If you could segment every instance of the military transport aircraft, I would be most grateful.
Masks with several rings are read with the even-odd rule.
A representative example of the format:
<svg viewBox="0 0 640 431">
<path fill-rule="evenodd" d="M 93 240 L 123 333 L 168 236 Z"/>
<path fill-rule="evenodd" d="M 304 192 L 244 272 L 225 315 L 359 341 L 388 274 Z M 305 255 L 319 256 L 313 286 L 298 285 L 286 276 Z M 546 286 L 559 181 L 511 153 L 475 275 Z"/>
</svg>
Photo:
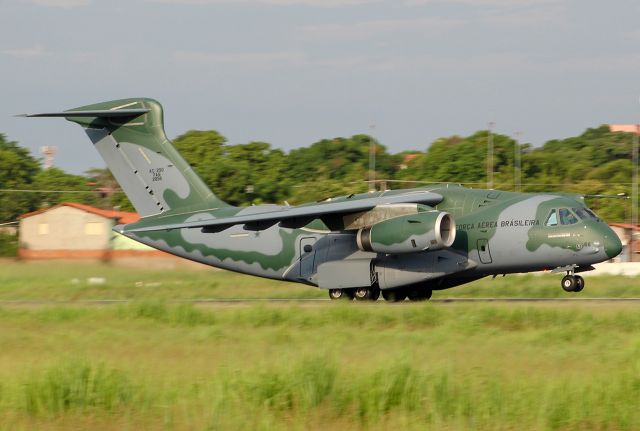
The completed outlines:
<svg viewBox="0 0 640 431">
<path fill-rule="evenodd" d="M 381 294 L 387 301 L 428 300 L 434 290 L 447 289 L 491 275 L 549 270 L 566 273 L 560 285 L 566 292 L 580 292 L 584 286 L 584 279 L 576 273 L 593 269 L 592 264 L 613 258 L 621 252 L 621 243 L 616 234 L 583 203 L 583 196 L 557 193 L 518 193 L 494 190 L 470 189 L 451 184 L 439 184 L 421 188 L 354 194 L 297 206 L 266 205 L 234 207 L 216 197 L 169 142 L 164 132 L 162 107 L 157 101 L 145 98 L 134 98 L 94 104 L 66 111 L 24 116 L 33 117 L 61 117 L 81 125 L 142 218 L 138 222 L 114 227 L 117 232 L 162 251 L 209 265 L 252 275 L 307 284 L 327 290 L 331 299 L 377 300 Z"/>
</svg>

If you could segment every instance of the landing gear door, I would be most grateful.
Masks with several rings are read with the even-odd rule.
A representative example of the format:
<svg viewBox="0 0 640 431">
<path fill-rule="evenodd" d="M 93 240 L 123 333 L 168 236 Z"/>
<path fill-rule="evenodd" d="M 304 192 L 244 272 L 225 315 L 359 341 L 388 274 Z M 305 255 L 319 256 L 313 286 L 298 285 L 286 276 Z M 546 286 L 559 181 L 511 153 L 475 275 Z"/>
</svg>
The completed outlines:
<svg viewBox="0 0 640 431">
<path fill-rule="evenodd" d="M 492 263 L 492 259 L 491 254 L 489 248 L 489 243 L 487 239 L 479 239 L 477 242 L 478 252 L 480 261 L 485 264 L 489 264 Z"/>
<path fill-rule="evenodd" d="M 300 264 L 299 266 L 300 270 L 300 276 L 304 278 L 311 276 L 314 272 L 315 256 L 315 248 L 314 246 L 317 238 L 311 237 L 300 238 L 299 258 Z"/>
</svg>

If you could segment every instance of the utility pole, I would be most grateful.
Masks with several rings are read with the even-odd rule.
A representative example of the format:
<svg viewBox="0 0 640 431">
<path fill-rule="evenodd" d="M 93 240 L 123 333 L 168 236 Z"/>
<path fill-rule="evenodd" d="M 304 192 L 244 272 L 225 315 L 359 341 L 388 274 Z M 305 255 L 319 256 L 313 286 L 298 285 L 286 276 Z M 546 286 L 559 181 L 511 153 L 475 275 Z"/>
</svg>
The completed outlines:
<svg viewBox="0 0 640 431">
<path fill-rule="evenodd" d="M 514 153 L 514 189 L 517 193 L 521 191 L 521 149 L 520 140 L 521 132 L 515 132 Z"/>
<path fill-rule="evenodd" d="M 492 131 L 495 124 L 494 122 L 488 122 L 488 146 L 487 153 L 488 151 L 487 158 L 487 189 L 493 189 L 493 161 L 494 155 L 493 157 L 494 150 L 493 135 Z"/>
<path fill-rule="evenodd" d="M 632 225 L 629 251 L 630 255 L 630 261 L 634 261 L 634 255 L 635 251 L 633 242 L 634 238 L 634 231 L 638 223 L 638 151 L 640 135 L 640 125 L 636 125 L 636 130 L 633 136 L 632 155 L 632 180 L 631 203 L 632 207 L 631 212 L 631 223 Z"/>
<path fill-rule="evenodd" d="M 369 193 L 376 191 L 375 176 L 375 160 L 376 144 L 373 135 L 375 127 L 375 123 L 369 126 L 370 130 L 370 137 L 369 160 Z"/>
</svg>

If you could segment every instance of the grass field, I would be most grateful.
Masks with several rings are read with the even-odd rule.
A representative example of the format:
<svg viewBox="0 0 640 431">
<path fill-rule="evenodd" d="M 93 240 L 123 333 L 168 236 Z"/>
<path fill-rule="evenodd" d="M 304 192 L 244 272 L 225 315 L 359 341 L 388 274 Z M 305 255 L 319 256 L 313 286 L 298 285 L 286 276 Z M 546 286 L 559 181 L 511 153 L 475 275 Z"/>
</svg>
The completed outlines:
<svg viewBox="0 0 640 431">
<path fill-rule="evenodd" d="M 222 304 L 195 306 L 173 301 L 201 297 L 326 297 L 314 289 L 218 272 L 192 271 L 127 270 L 98 265 L 18 264 L 6 262 L 0 269 L 0 300 L 56 300 L 133 298 L 131 303 L 101 306 L 79 304 L 0 306 L 0 429 L 47 430 L 86 429 L 98 430 L 359 429 L 610 430 L 640 428 L 640 313 L 635 303 L 525 304 L 460 304 L 454 303 L 356 304 L 327 302 L 296 304 Z M 466 288 L 435 293 L 442 296 L 557 296 L 558 275 L 487 280 Z M 584 293 L 596 296 L 637 296 L 638 280 L 629 277 L 590 278 Z M 87 277 L 107 277 L 104 285 L 88 285 Z"/>
<path fill-rule="evenodd" d="M 304 285 L 257 278 L 214 269 L 194 270 L 187 268 L 170 269 L 129 268 L 105 264 L 66 262 L 18 262 L 8 260 L 0 262 L 0 300 L 45 300 L 66 301 L 100 299 L 164 300 L 168 301 L 210 298 L 328 298 L 326 291 Z M 538 298 L 573 297 L 640 297 L 640 282 L 632 278 L 620 276 L 591 276 L 586 272 L 586 289 L 579 294 L 568 294 L 559 287 L 562 274 L 548 274 L 532 275 L 509 275 L 505 277 L 487 278 L 452 289 L 434 292 L 433 298 L 480 297 L 534 297 Z M 103 279 L 103 284 L 92 284 L 91 278 Z"/>
</svg>

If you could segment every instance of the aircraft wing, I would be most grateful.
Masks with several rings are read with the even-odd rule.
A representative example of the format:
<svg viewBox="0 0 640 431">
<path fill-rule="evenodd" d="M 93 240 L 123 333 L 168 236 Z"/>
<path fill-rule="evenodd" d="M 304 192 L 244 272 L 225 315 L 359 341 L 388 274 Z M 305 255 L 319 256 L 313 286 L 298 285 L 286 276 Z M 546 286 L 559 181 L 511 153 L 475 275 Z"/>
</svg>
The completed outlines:
<svg viewBox="0 0 640 431">
<path fill-rule="evenodd" d="M 262 212 L 260 207 L 248 207 L 242 210 L 236 215 L 225 217 L 204 219 L 182 222 L 165 223 L 154 217 L 145 218 L 139 222 L 127 225 L 122 228 L 123 233 L 129 232 L 133 233 L 141 232 L 193 228 L 200 228 L 210 232 L 218 232 L 235 225 L 243 224 L 247 230 L 262 230 L 279 223 L 284 227 L 301 227 L 316 219 L 325 220 L 329 217 L 346 215 L 369 210 L 377 206 L 404 203 L 414 203 L 434 206 L 442 201 L 443 197 L 439 194 L 428 191 L 412 191 L 404 193 L 384 195 L 384 193 L 371 197 L 357 198 L 350 201 L 349 197 L 298 206 L 278 207 L 266 207 Z M 211 211 L 210 215 L 215 216 L 215 211 Z M 254 208 L 261 212 L 255 212 Z"/>
</svg>

